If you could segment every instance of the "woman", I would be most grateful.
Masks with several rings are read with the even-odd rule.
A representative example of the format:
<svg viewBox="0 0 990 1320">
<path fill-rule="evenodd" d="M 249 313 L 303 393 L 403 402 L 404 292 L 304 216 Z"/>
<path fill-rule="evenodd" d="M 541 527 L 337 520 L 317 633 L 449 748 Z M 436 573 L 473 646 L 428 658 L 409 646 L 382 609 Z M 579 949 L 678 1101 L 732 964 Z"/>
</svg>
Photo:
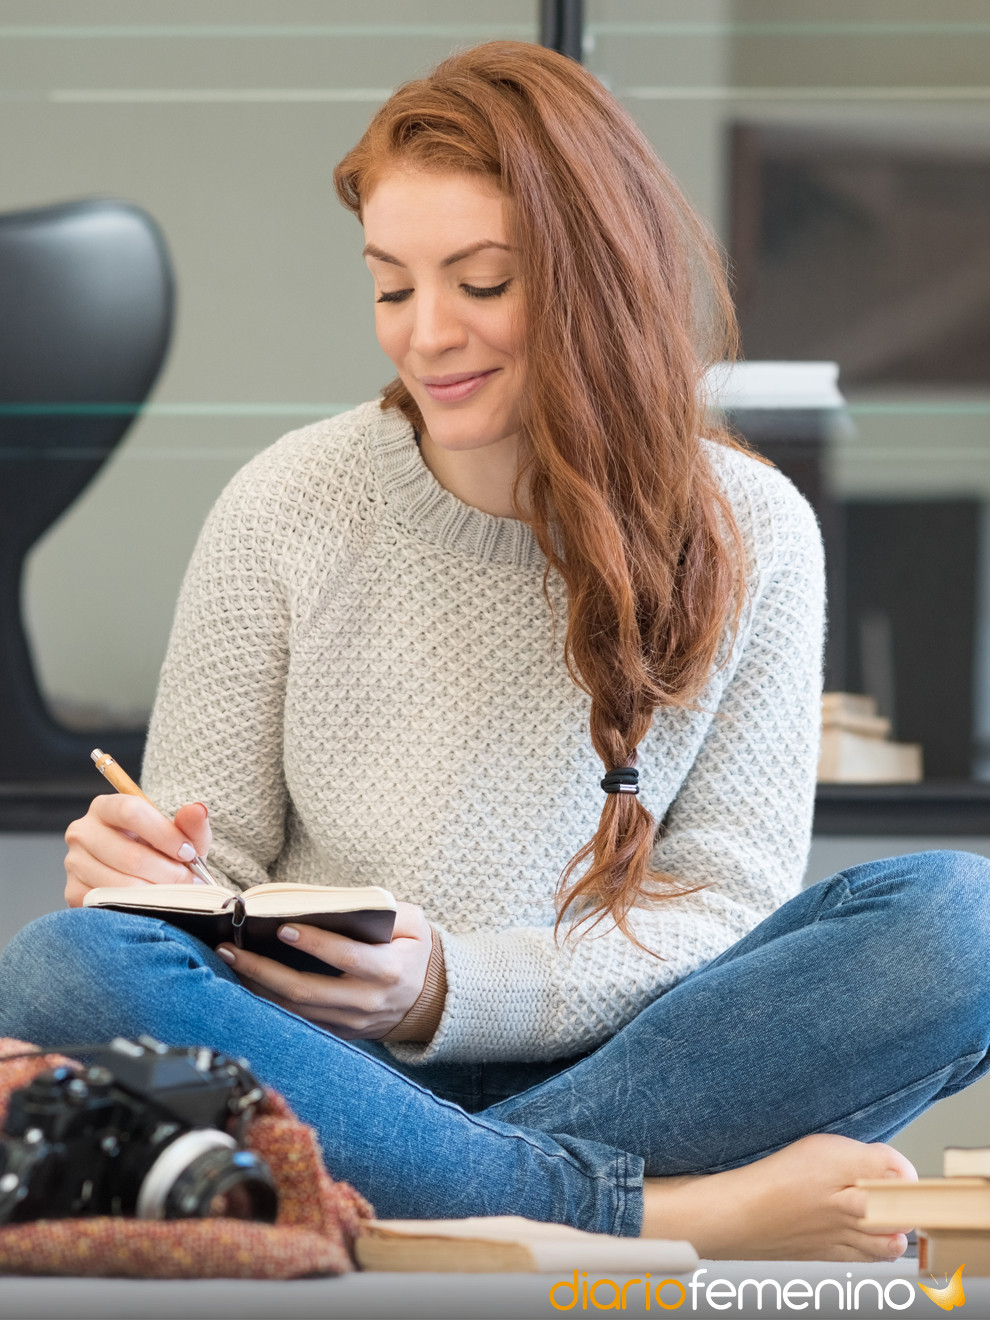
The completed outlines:
<svg viewBox="0 0 990 1320">
<path fill-rule="evenodd" d="M 799 893 L 810 834 L 819 715 L 822 602 L 821 541 L 808 507 L 776 471 L 704 426 L 703 371 L 731 346 L 731 312 L 715 251 L 667 173 L 619 105 L 579 66 L 534 46 L 495 43 L 455 56 L 390 99 L 335 174 L 339 196 L 362 220 L 380 343 L 399 373 L 382 400 L 287 436 L 238 473 L 209 516 L 184 584 L 150 730 L 143 786 L 176 819 L 173 826 L 135 798 L 102 795 L 67 832 L 68 910 L 33 924 L 8 947 L 0 1030 L 40 1043 L 144 1033 L 241 1055 L 320 1132 L 329 1168 L 367 1194 L 384 1217 L 516 1213 L 616 1234 L 689 1237 L 704 1256 L 877 1260 L 904 1251 L 903 1226 L 864 1231 L 856 1178 L 916 1175 L 884 1137 L 988 1068 L 987 874 L 982 858 L 939 853 L 861 867 Z M 205 852 L 233 888 L 270 880 L 386 885 L 401 899 L 394 943 L 372 947 L 296 924 L 281 937 L 345 972 L 340 977 L 303 975 L 226 945 L 214 951 L 159 921 L 78 908 L 89 887 L 191 880 L 182 860 Z"/>
</svg>

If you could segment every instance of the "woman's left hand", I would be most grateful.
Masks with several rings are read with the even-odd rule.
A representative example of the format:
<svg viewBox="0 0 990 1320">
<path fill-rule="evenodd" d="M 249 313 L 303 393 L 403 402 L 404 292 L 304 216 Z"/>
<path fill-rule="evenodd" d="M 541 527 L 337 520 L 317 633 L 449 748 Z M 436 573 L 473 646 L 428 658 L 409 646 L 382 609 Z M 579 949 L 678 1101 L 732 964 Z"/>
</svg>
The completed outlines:
<svg viewBox="0 0 990 1320">
<path fill-rule="evenodd" d="M 226 944 L 216 949 L 233 968 L 248 989 L 345 1039 L 382 1039 L 401 1021 L 422 992 L 432 947 L 432 930 L 421 907 L 401 902 L 397 904 L 393 938 L 390 944 L 367 944 L 294 921 L 279 928 L 279 937 L 292 947 L 307 952 L 344 973 L 338 977 L 295 971 L 276 961 Z"/>
</svg>

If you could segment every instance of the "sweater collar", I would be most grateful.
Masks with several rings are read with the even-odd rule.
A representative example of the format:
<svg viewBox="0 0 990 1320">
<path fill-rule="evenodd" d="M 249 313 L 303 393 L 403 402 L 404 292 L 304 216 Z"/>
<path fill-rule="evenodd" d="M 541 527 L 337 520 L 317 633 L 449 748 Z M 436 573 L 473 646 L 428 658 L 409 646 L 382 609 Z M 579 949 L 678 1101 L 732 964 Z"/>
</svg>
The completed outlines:
<svg viewBox="0 0 990 1320">
<path fill-rule="evenodd" d="M 519 520 L 494 516 L 467 504 L 441 486 L 425 464 L 417 445 L 413 427 L 397 409 L 382 410 L 375 402 L 368 434 L 371 452 L 386 501 L 396 521 L 417 538 L 450 551 L 472 557 L 478 561 L 520 568 L 533 568 L 546 564 L 528 524 Z"/>
</svg>

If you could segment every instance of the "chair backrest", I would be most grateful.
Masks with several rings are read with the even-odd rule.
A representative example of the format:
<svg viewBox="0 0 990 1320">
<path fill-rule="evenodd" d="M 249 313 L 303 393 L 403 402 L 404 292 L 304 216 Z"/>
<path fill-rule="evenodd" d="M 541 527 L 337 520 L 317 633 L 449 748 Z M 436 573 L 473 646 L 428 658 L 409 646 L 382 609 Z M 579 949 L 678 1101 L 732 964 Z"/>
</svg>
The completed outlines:
<svg viewBox="0 0 990 1320">
<path fill-rule="evenodd" d="M 0 726 L 0 780 L 65 775 L 81 768 L 78 756 L 85 741 L 51 720 L 38 691 L 20 612 L 20 586 L 24 558 L 30 548 L 89 483 L 123 437 L 158 375 L 171 337 L 174 297 L 171 266 L 162 234 L 152 218 L 135 205 L 96 198 L 0 215 Z"/>
<path fill-rule="evenodd" d="M 164 240 L 153 219 L 134 205 L 112 200 L 86 200 L 0 215 L 0 461 L 3 465 L 0 499 L 3 521 L 14 520 L 1 534 L 7 548 L 26 550 L 89 482 L 126 432 L 136 409 L 147 396 L 164 360 L 171 331 L 174 298 L 171 268 Z"/>
</svg>

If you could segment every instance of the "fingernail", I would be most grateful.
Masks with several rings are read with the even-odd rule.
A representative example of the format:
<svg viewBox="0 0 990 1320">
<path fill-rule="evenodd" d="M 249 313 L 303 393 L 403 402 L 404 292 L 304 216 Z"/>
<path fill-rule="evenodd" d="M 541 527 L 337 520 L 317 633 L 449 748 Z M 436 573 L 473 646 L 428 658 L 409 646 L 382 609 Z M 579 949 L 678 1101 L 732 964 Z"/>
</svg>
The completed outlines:
<svg viewBox="0 0 990 1320">
<path fill-rule="evenodd" d="M 278 932 L 279 938 L 287 942 L 294 943 L 298 941 L 300 937 L 300 932 L 295 928 L 291 926 L 282 926 Z"/>
<path fill-rule="evenodd" d="M 217 947 L 216 952 L 224 961 L 230 965 L 234 965 L 235 961 L 235 955 L 231 949 L 223 947 Z"/>
<path fill-rule="evenodd" d="M 195 859 L 196 855 L 196 851 L 192 844 L 188 842 L 184 842 L 178 850 L 178 857 L 185 862 L 189 862 Z"/>
<path fill-rule="evenodd" d="M 207 817 L 209 814 L 209 810 L 206 804 L 202 802 L 198 802 L 193 805 L 199 805 L 203 810 Z"/>
</svg>

